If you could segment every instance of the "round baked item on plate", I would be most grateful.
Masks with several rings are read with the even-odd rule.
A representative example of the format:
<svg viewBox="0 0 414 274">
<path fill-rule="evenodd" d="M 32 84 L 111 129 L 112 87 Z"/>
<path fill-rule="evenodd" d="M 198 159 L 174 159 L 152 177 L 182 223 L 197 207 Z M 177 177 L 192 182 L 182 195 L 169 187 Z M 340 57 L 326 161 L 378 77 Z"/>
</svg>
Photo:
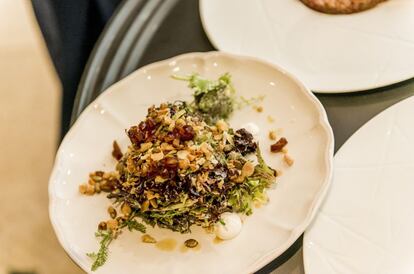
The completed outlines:
<svg viewBox="0 0 414 274">
<path fill-rule="evenodd" d="M 278 65 L 295 75 L 312 91 L 324 93 L 337 93 L 363 91 L 396 83 L 414 77 L 414 18 L 414 0 L 398 0 L 384 1 L 374 8 L 354 14 L 334 16 L 314 11 L 298 0 L 225 0 L 200 0 L 201 19 L 207 35 L 215 47 L 226 52 L 257 57 Z"/>
<path fill-rule="evenodd" d="M 309 7 L 317 11 L 330 14 L 349 14 L 363 11 L 372 8 L 381 2 L 386 0 L 299 0 Z"/>
<path fill-rule="evenodd" d="M 79 193 L 78 187 L 87 180 L 89 172 L 96 170 L 113 171 L 116 162 L 111 155 L 113 141 L 117 140 L 122 150 L 126 151 L 129 141 L 124 130 L 143 120 L 149 106 L 179 100 L 188 100 L 192 98 L 192 91 L 188 89 L 186 82 L 173 79 L 171 75 L 185 75 L 197 73 L 208 79 L 214 79 L 226 72 L 230 73 L 237 94 L 246 98 L 265 96 L 261 103 L 262 113 L 251 107 L 245 107 L 234 112 L 228 123 L 233 128 L 241 128 L 253 124 L 257 125 L 256 136 L 266 163 L 281 172 L 275 188 L 268 191 L 269 202 L 254 210 L 253 214 L 244 218 L 242 230 L 234 239 L 218 242 L 214 240 L 215 235 L 206 233 L 201 227 L 193 226 L 190 234 L 183 234 L 162 228 L 147 226 L 147 233 L 159 242 L 169 242 L 169 251 L 158 248 L 153 244 L 143 243 L 140 238 L 142 234 L 126 230 L 110 244 L 107 262 L 95 273 L 251 273 L 257 271 L 287 250 L 300 236 L 309 225 L 325 194 L 331 178 L 333 151 L 333 135 L 324 109 L 315 96 L 296 79 L 278 67 L 254 58 L 244 57 L 218 52 L 186 54 L 143 67 L 109 88 L 87 107 L 65 137 L 58 151 L 49 186 L 50 208 L 50 218 L 60 243 L 75 262 L 85 271 L 90 271 L 92 260 L 85 254 L 99 249 L 99 242 L 94 236 L 98 223 L 108 218 L 107 207 L 113 203 L 103 195 L 86 196 Z M 277 154 L 270 152 L 270 145 L 274 143 L 268 136 L 270 129 L 289 140 L 288 153 L 295 161 L 291 167 L 284 161 L 282 153 Z M 196 250 L 183 251 L 181 247 L 189 238 L 198 242 Z M 271 122 L 268 116 L 274 117 Z"/>
</svg>

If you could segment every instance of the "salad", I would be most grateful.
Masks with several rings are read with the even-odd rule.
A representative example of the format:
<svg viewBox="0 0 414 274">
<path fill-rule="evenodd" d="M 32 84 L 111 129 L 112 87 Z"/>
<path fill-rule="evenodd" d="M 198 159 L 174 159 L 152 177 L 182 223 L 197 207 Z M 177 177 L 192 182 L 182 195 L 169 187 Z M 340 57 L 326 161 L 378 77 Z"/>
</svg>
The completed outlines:
<svg viewBox="0 0 414 274">
<path fill-rule="evenodd" d="M 190 233 L 193 225 L 204 227 L 209 231 L 222 230 L 225 223 L 238 224 L 229 214 L 234 213 L 245 215 L 252 214 L 254 205 L 267 203 L 266 191 L 276 180 L 277 172 L 266 164 L 261 154 L 259 147 L 252 134 L 244 128 L 236 129 L 231 128 L 226 120 L 239 105 L 231 81 L 230 74 L 224 74 L 219 79 L 212 81 L 204 79 L 198 75 L 174 78 L 187 81 L 194 94 L 194 100 L 190 102 L 170 102 L 148 108 L 147 118 L 125 131 L 131 143 L 124 154 L 115 141 L 112 154 L 117 161 L 116 169 L 111 172 L 96 171 L 90 174 L 88 183 L 78 187 L 81 193 L 88 195 L 105 192 L 113 204 L 108 210 L 111 219 L 99 223 L 96 235 L 101 239 L 99 252 L 88 254 L 94 261 L 92 271 L 104 264 L 108 256 L 108 246 L 124 229 L 135 230 L 145 233 L 146 225 L 164 228 L 181 233 Z M 143 235 L 143 241 L 149 243 L 157 241 L 149 235 Z M 187 241 L 195 246 L 197 242 L 192 239 Z M 227 239 L 233 237 L 228 235 L 221 238 Z M 284 140 L 283 147 L 288 141 Z"/>
</svg>

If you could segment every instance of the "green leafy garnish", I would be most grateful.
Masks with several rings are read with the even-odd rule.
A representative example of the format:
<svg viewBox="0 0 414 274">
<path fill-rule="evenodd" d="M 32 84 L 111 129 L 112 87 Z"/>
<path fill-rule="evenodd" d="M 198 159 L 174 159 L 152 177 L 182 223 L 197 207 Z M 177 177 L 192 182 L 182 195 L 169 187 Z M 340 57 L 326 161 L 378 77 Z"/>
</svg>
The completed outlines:
<svg viewBox="0 0 414 274">
<path fill-rule="evenodd" d="M 188 81 L 188 85 L 194 92 L 194 101 L 191 105 L 194 112 L 201 114 L 206 122 L 213 125 L 217 120 L 224 119 L 228 119 L 235 107 L 235 101 L 234 90 L 231 83 L 231 74 L 225 73 L 216 80 L 209 80 L 203 78 L 197 74 L 193 74 L 189 76 L 180 76 L 174 75 L 173 78 L 180 80 Z"/>
<path fill-rule="evenodd" d="M 108 247 L 114 238 L 113 232 L 108 230 L 106 231 L 99 231 L 95 233 L 96 238 L 101 238 L 100 243 L 100 247 L 97 253 L 94 252 L 85 254 L 89 257 L 94 260 L 90 270 L 94 271 L 96 270 L 105 263 L 108 257 Z"/>
<path fill-rule="evenodd" d="M 132 214 L 130 218 L 121 223 L 117 231 L 105 230 L 98 230 L 95 234 L 96 237 L 101 239 L 100 242 L 100 246 L 98 252 L 87 253 L 86 255 L 94 261 L 91 267 L 91 270 L 94 271 L 103 265 L 104 265 L 108 258 L 108 248 L 110 244 L 118 235 L 123 228 L 127 227 L 129 231 L 135 230 L 144 233 L 146 232 L 146 227 L 140 223 L 135 220 L 135 214 Z"/>
<path fill-rule="evenodd" d="M 133 231 L 134 230 L 138 231 L 142 233 L 146 233 L 146 227 L 142 224 L 137 222 L 136 220 L 132 219 L 130 220 L 125 221 L 127 227 L 129 231 Z"/>
<path fill-rule="evenodd" d="M 256 153 L 258 165 L 256 165 L 254 173 L 250 177 L 246 178 L 244 182 L 237 187 L 231 190 L 229 194 L 229 203 L 235 211 L 248 215 L 252 214 L 252 205 L 254 201 L 260 204 L 267 202 L 266 188 L 267 189 L 275 182 L 277 174 L 276 171 L 269 167 L 265 162 L 258 146 Z"/>
</svg>

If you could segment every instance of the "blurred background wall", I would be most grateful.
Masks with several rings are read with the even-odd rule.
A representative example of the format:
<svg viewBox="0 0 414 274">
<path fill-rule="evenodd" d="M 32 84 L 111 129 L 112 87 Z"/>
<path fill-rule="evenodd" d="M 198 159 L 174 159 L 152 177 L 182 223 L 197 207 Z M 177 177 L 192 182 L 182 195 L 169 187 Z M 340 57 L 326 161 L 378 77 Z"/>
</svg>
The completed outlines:
<svg viewBox="0 0 414 274">
<path fill-rule="evenodd" d="M 48 196 L 47 191 L 48 179 L 59 137 L 61 86 L 42 37 L 29 0 L 0 0 L 0 140 L 1 144 L 0 155 L 0 214 L 0 273 L 82 273 L 66 255 L 55 237 L 48 219 Z"/>
</svg>

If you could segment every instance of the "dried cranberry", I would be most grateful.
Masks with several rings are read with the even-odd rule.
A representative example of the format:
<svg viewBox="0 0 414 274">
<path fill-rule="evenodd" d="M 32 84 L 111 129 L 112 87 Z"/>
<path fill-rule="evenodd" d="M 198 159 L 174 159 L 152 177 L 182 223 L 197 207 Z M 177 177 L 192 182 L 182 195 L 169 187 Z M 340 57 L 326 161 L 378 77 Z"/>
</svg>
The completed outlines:
<svg viewBox="0 0 414 274">
<path fill-rule="evenodd" d="M 123 154 L 117 142 L 115 141 L 113 141 L 113 146 L 112 155 L 116 160 L 120 160 L 122 158 Z"/>
<path fill-rule="evenodd" d="M 188 141 L 193 139 L 195 135 L 195 132 L 192 126 L 186 125 L 179 129 L 179 136 L 182 141 Z"/>
<path fill-rule="evenodd" d="M 149 117 L 148 119 L 147 117 L 145 124 L 146 122 L 146 126 L 147 130 L 153 130 L 155 128 L 156 124 L 155 120 L 154 119 Z"/>
<path fill-rule="evenodd" d="M 133 126 L 128 130 L 127 134 L 129 138 L 132 143 L 138 145 L 143 142 L 144 138 L 144 134 L 139 130 L 137 126 Z"/>
</svg>

